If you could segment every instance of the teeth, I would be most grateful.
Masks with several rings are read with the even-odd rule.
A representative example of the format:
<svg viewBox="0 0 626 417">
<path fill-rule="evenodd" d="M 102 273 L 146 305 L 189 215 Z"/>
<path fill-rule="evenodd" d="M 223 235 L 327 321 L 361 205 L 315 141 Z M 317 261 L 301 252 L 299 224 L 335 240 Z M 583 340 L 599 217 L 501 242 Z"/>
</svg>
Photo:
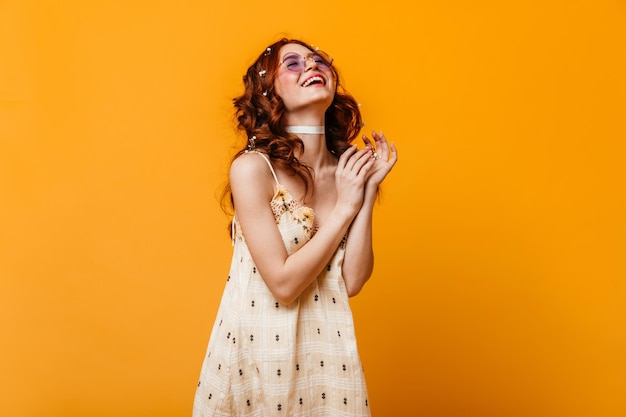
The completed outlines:
<svg viewBox="0 0 626 417">
<path fill-rule="evenodd" d="M 306 87 L 312 83 L 316 81 L 322 82 L 323 84 L 323 80 L 322 78 L 318 76 L 314 76 L 305 81 L 302 85 L 304 87 Z"/>
</svg>

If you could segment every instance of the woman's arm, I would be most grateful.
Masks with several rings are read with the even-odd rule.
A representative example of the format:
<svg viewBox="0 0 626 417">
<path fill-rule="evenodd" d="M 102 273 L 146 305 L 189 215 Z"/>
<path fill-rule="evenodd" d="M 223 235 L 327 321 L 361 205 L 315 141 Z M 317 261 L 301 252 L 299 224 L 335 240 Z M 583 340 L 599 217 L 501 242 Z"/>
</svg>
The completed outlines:
<svg viewBox="0 0 626 417">
<path fill-rule="evenodd" d="M 350 227 L 346 244 L 342 272 L 348 295 L 351 297 L 357 295 L 370 277 L 373 271 L 374 259 L 372 244 L 372 221 L 373 207 L 376 197 L 376 190 L 370 191 L 366 189 L 363 204 L 359 212 L 353 221 Z"/>
<path fill-rule="evenodd" d="M 255 264 L 266 284 L 277 300 L 284 304 L 291 304 L 326 266 L 362 205 L 368 168 L 372 166 L 371 151 L 366 148 L 358 152 L 354 146 L 341 155 L 336 173 L 337 201 L 328 219 L 319 229 L 311 240 L 294 253 L 288 255 L 269 204 L 273 194 L 274 181 L 265 162 L 260 156 L 244 155 L 233 162 L 230 173 L 230 183 L 238 220 Z"/>
<path fill-rule="evenodd" d="M 356 296 L 370 277 L 373 270 L 374 258 L 372 243 L 372 230 L 373 208 L 377 195 L 378 188 L 386 176 L 391 170 L 397 161 L 397 151 L 393 143 L 389 145 L 383 133 L 372 132 L 372 136 L 376 144 L 376 153 L 380 158 L 375 160 L 373 167 L 369 170 L 365 187 L 363 204 L 359 212 L 351 224 L 346 244 L 344 261 L 342 271 L 347 290 L 349 296 Z M 371 142 L 367 137 L 363 136 L 366 147 L 374 148 Z"/>
</svg>

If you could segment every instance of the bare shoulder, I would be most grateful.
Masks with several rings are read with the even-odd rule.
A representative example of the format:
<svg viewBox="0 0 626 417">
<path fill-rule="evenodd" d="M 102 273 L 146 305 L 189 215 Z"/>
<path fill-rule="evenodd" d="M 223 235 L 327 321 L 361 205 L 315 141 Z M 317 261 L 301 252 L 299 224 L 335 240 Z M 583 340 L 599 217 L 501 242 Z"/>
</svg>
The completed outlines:
<svg viewBox="0 0 626 417">
<path fill-rule="evenodd" d="M 272 194 L 273 190 L 274 180 L 269 166 L 263 155 L 256 152 L 250 152 L 241 155 L 232 162 L 229 175 L 231 186 L 234 193 L 239 190 L 245 193 L 252 191 Z"/>
</svg>

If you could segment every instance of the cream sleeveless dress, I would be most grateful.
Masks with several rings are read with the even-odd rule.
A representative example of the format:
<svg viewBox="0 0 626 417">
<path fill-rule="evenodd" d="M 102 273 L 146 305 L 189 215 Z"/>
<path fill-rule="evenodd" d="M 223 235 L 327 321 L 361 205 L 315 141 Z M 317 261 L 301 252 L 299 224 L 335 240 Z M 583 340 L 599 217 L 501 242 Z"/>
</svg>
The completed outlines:
<svg viewBox="0 0 626 417">
<path fill-rule="evenodd" d="M 304 416 L 308 417 L 323 416 L 341 417 L 370 415 L 365 379 L 357 348 L 352 316 L 342 275 L 345 237 L 326 267 L 312 284 L 291 305 L 283 305 L 276 300 L 265 284 L 254 264 L 238 222 L 234 218 L 234 251 L 229 275 L 209 342 L 196 392 L 193 410 L 193 417 L 224 416 Z M 312 237 L 315 231 L 314 212 L 293 198 L 279 182 L 270 162 L 264 154 L 254 151 L 266 160 L 276 182 L 276 190 L 270 204 L 289 255 L 299 249 Z"/>
</svg>

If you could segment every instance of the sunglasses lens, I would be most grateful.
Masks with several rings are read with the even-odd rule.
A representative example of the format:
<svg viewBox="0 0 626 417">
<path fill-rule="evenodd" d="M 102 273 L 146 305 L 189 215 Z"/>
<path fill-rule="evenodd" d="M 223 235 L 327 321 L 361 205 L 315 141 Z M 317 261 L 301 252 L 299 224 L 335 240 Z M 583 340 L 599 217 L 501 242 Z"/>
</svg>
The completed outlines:
<svg viewBox="0 0 626 417">
<path fill-rule="evenodd" d="M 318 67 L 321 67 L 326 69 L 330 67 L 330 59 L 326 58 L 326 57 L 319 53 L 314 53 L 313 58 L 316 63 Z"/>
<path fill-rule="evenodd" d="M 304 60 L 300 55 L 293 53 L 295 54 L 289 54 L 284 57 L 283 62 L 287 68 L 288 69 L 292 71 L 301 71 L 304 67 Z"/>
</svg>

